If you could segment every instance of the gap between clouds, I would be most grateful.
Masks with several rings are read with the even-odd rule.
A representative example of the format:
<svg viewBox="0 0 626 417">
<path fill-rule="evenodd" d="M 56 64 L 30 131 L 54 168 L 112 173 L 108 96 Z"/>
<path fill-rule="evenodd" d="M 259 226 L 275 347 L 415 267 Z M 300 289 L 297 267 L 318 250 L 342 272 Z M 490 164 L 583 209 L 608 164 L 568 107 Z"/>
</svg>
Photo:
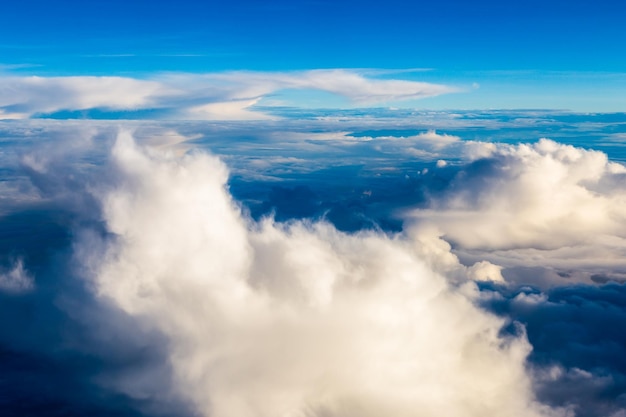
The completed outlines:
<svg viewBox="0 0 626 417">
<path fill-rule="evenodd" d="M 396 79 L 376 79 L 354 70 L 336 69 L 292 72 L 253 72 L 245 71 L 199 74 L 177 73 L 159 74 L 145 79 L 110 76 L 29 77 L 9 76 L 0 76 L 0 119 L 20 119 L 66 111 L 77 111 L 95 109 L 118 111 L 163 110 L 166 118 L 212 120 L 258 120 L 276 117 L 255 111 L 251 107 L 265 97 L 282 90 L 316 90 L 328 92 L 346 98 L 355 106 L 365 106 L 383 103 L 430 97 L 461 91 L 453 86 Z"/>
</svg>

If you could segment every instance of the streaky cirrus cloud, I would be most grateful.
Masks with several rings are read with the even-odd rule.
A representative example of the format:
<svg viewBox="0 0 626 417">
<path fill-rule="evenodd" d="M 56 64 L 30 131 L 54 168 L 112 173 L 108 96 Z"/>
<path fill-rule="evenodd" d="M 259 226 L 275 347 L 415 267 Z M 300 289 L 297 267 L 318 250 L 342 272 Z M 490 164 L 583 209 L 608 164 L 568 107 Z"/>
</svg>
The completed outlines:
<svg viewBox="0 0 626 417">
<path fill-rule="evenodd" d="M 428 97 L 460 91 L 454 87 L 443 85 L 411 81 L 369 78 L 359 72 L 339 69 L 284 72 L 230 72 L 199 74 L 182 73 L 156 74 L 143 79 L 127 77 L 71 76 L 67 77 L 9 76 L 0 76 L 0 118 L 7 119 L 24 118 L 63 111 L 101 109 L 114 111 L 163 110 L 165 117 L 187 119 L 237 119 L 266 119 L 271 117 L 250 108 L 259 100 L 275 92 L 287 89 L 310 89 L 324 91 L 344 97 L 358 105 L 367 105 Z"/>
</svg>

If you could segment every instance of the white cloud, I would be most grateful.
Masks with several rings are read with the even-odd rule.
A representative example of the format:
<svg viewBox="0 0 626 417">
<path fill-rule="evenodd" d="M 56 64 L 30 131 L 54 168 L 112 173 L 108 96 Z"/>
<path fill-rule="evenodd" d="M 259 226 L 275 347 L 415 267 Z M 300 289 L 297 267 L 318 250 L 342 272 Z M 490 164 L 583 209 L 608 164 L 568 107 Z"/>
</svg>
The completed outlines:
<svg viewBox="0 0 626 417">
<path fill-rule="evenodd" d="M 432 269 L 427 250 L 438 263 L 447 252 L 447 265 L 453 269 L 459 266 L 443 240 L 438 247 L 426 247 L 409 235 L 390 236 L 372 232 L 343 234 L 329 224 L 298 222 L 280 224 L 268 219 L 259 223 L 243 217 L 225 188 L 228 170 L 217 158 L 200 153 L 178 157 L 171 153 L 137 147 L 128 134 L 122 134 L 112 151 L 111 182 L 92 189 L 102 204 L 105 226 L 113 235 L 104 254 L 92 237 L 76 242 L 77 256 L 92 271 L 97 293 L 131 316 L 166 335 L 179 394 L 189 399 L 202 415 L 239 416 L 414 416 L 417 409 L 424 416 L 554 416 L 563 414 L 535 403 L 524 363 L 530 347 L 523 336 L 505 339 L 498 335 L 503 321 L 475 306 L 468 290 L 461 291 Z"/>
<path fill-rule="evenodd" d="M 454 145 L 461 145 L 461 138 L 453 135 L 437 133 L 434 129 L 410 136 L 392 136 L 362 137 L 354 138 L 353 141 L 367 141 L 371 142 L 371 146 L 378 151 L 387 154 L 398 154 L 402 155 L 409 154 L 419 159 L 435 160 L 442 156 L 448 157 L 458 151 L 458 146 Z M 437 166 L 442 167 L 438 162 Z M 345 137 L 351 138 L 349 135 Z"/>
<path fill-rule="evenodd" d="M 415 135 L 407 136 L 375 136 L 377 137 L 362 136 L 354 139 L 372 141 L 372 140 L 392 142 L 397 145 L 405 145 L 409 146 L 414 145 L 418 145 L 428 147 L 434 149 L 440 149 L 450 145 L 461 141 L 460 137 L 453 135 L 436 133 L 438 132 L 432 129 Z"/>
<path fill-rule="evenodd" d="M 4 112 L 16 115 L 20 114 L 29 116 L 35 113 L 46 113 L 64 110 L 82 110 L 94 108 L 105 108 L 119 110 L 129 110 L 150 107 L 156 104 L 155 98 L 165 93 L 167 89 L 158 82 L 119 77 L 74 76 L 70 77 L 34 77 L 0 77 L 0 109 Z"/>
<path fill-rule="evenodd" d="M 324 91 L 348 98 L 355 104 L 363 105 L 428 97 L 455 92 L 455 88 L 443 85 L 401 80 L 385 80 L 370 78 L 350 70 L 315 70 L 295 72 L 231 72 L 200 74 L 160 74 L 147 79 L 119 77 L 74 76 L 70 77 L 34 77 L 0 76 L 0 118 L 24 118 L 40 113 L 49 113 L 65 110 L 107 109 L 114 110 L 167 109 L 169 116 L 174 118 L 231 119 L 267 119 L 266 115 L 249 110 L 258 100 L 277 91 L 288 89 L 311 89 Z"/>
<path fill-rule="evenodd" d="M 506 280 L 536 286 L 625 280 L 624 208 L 625 167 L 608 161 L 606 155 L 548 141 L 519 146 L 464 142 L 452 136 L 428 132 L 404 137 L 351 137 L 347 132 L 381 129 L 399 122 L 374 120 L 353 122 L 209 123 L 124 122 L 147 147 L 137 147 L 127 135 L 114 148 L 111 165 L 99 166 L 108 156 L 118 122 L 37 120 L 5 123 L 2 159 L 11 167 L 20 159 L 25 177 L 19 186 L 4 187 L 3 200 L 35 194 L 40 208 L 51 205 L 97 228 L 96 233 L 83 236 L 72 245 L 107 307 L 106 321 L 121 329 L 143 327 L 128 338 L 163 333 L 169 342 L 145 341 L 154 362 L 129 360 L 130 374 L 111 371 L 105 383 L 147 404 L 155 397 L 171 406 L 169 364 L 174 367 L 176 392 L 205 413 L 216 410 L 239 415 L 313 415 L 406 415 L 419 408 L 427 415 L 549 415 L 558 411 L 543 409 L 533 401 L 526 360 L 529 347 L 523 336 L 506 340 L 497 335 L 504 322 L 474 307 L 475 300 L 493 296 L 493 305 L 530 324 L 529 333 L 539 341 L 534 357 L 571 363 L 569 354 L 583 350 L 603 358 L 607 344 L 601 337 L 579 345 L 570 335 L 583 334 L 605 320 L 597 312 L 616 318 L 620 310 L 594 298 L 593 291 L 606 291 L 614 301 L 620 285 L 581 286 L 556 290 L 573 294 L 571 303 L 583 309 L 572 318 L 595 316 L 593 324 L 583 322 L 580 333 L 564 325 L 564 349 L 545 343 L 544 336 L 554 333 L 555 320 L 542 323 L 537 308 L 562 308 L 558 293 L 538 293 L 532 288 L 513 296 L 503 285 L 475 284 L 469 280 Z M 411 159 L 406 150 L 414 149 L 447 158 L 449 165 L 416 178 L 433 199 L 432 211 L 413 212 L 418 221 L 394 236 L 371 232 L 345 235 L 326 223 L 253 221 L 242 215 L 225 188 L 226 169 L 218 159 L 184 148 L 213 145 L 230 161 L 254 173 L 303 171 L 361 161 L 393 169 Z M 542 398 L 553 404 L 585 404 L 577 413 L 612 415 L 620 400 L 587 388 L 615 371 L 616 382 L 605 386 L 612 394 L 620 390 L 618 368 L 599 371 L 586 366 L 595 360 L 581 353 L 580 369 L 551 367 L 550 387 L 541 378 L 531 377 Z M 13 264 L 1 276 L 5 293 L 34 285 L 30 265 Z M 97 340 L 115 340 L 123 351 L 129 339 L 111 336 L 109 327 L 90 325 Z M 365 205 L 385 186 L 364 182 Z M 387 203 L 393 208 L 408 203 L 402 198 Z M 117 321 L 129 320 L 134 326 L 117 326 Z M 424 164 L 406 165 L 422 173 Z M 355 180 L 337 175 L 345 186 Z M 92 311 L 92 301 L 88 296 L 84 310 Z M 313 183 L 321 177 L 298 176 Z M 405 120 L 402 130 L 415 130 Z M 602 333 L 616 340 L 610 328 Z M 593 409 L 601 401 L 608 409 Z M 3 204 L 3 213 L 16 208 Z M 606 358 L 608 368 L 618 362 Z M 29 295 L 14 300 L 30 302 Z M 375 146 L 389 155 L 373 152 Z"/>
<path fill-rule="evenodd" d="M 622 165 L 610 162 L 604 153 L 577 148 L 543 139 L 534 145 L 504 145 L 471 143 L 467 145 L 474 160 L 458 173 L 445 195 L 432 201 L 432 209 L 412 211 L 407 217 L 416 223 L 433 225 L 446 240 L 454 243 L 458 253 L 475 262 L 487 259 L 502 266 L 541 266 L 569 269 L 626 268 L 626 189 L 624 185 L 625 171 Z"/>
<path fill-rule="evenodd" d="M 502 267 L 493 264 L 487 261 L 480 261 L 468 268 L 468 274 L 469 278 L 479 281 L 504 281 L 501 273 Z"/>
<path fill-rule="evenodd" d="M 236 100 L 225 102 L 221 102 L 206 104 L 189 108 L 182 112 L 181 117 L 185 119 L 196 120 L 266 120 L 275 118 L 266 114 L 249 110 L 250 107 L 257 103 L 260 99 L 256 98 L 251 100 Z"/>
</svg>

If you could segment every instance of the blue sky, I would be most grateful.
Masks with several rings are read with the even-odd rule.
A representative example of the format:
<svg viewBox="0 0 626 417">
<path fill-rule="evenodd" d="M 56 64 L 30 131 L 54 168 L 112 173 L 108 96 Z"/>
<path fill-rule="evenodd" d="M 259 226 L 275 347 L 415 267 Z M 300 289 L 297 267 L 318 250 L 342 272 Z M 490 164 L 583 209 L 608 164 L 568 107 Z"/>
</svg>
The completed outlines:
<svg viewBox="0 0 626 417">
<path fill-rule="evenodd" d="M 465 92 L 401 105 L 422 108 L 557 108 L 587 111 L 621 111 L 626 90 L 626 58 L 622 52 L 626 34 L 622 27 L 626 5 L 616 1 L 529 1 L 519 2 L 446 0 L 437 2 L 289 1 L 176 2 L 120 1 L 89 3 L 66 0 L 52 3 L 47 1 L 13 2 L 4 6 L 0 21 L 0 69 L 9 74 L 49 76 L 91 75 L 145 78 L 161 72 L 202 73 L 239 70 L 258 71 L 283 71 L 344 68 L 427 69 L 431 71 L 393 74 L 395 78 L 454 85 Z M 332 100 L 321 104 L 335 105 Z"/>
</svg>

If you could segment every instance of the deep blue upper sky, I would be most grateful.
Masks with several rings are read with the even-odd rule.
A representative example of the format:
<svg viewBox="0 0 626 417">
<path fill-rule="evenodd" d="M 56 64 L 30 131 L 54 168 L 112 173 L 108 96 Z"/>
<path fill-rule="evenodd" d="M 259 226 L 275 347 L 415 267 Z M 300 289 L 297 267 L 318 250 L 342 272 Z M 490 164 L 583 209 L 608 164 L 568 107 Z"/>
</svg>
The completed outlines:
<svg viewBox="0 0 626 417">
<path fill-rule="evenodd" d="M 5 2 L 0 18 L 0 55 L 4 64 L 27 64 L 42 65 L 40 71 L 50 73 L 117 73 L 160 70 L 205 71 L 228 69 L 275 70 L 348 67 L 393 68 L 434 67 L 450 70 L 509 70 L 532 69 L 602 71 L 626 71 L 626 59 L 622 49 L 626 41 L 623 19 L 626 14 L 626 4 L 618 1 L 594 0 L 461 1 L 455 0 L 427 1 L 270 1 L 126 1 L 88 2 L 71 0 L 49 1 Z"/>
<path fill-rule="evenodd" d="M 568 102 L 567 91 L 579 88 L 597 91 L 595 101 L 626 91 L 625 77 L 608 82 L 601 76 L 582 78 L 579 74 L 626 73 L 626 32 L 623 28 L 626 3 L 614 0 L 582 0 L 470 1 L 456 0 L 420 1 L 393 0 L 379 1 L 257 1 L 243 0 L 221 1 L 182 1 L 112 0 L 104 2 L 25 0 L 3 4 L 0 20 L 0 70 L 39 75 L 120 75 L 139 76 L 160 71 L 205 72 L 228 70 L 282 70 L 332 68 L 432 68 L 438 71 L 429 81 L 485 85 L 490 79 L 498 79 L 501 85 L 512 84 L 522 87 L 521 95 L 563 82 L 544 75 L 548 72 L 565 71 L 576 76 L 553 95 L 561 97 L 556 103 L 522 100 L 505 107 L 555 107 Z M 488 88 L 481 97 L 472 97 L 477 107 L 500 107 L 502 103 L 485 98 L 491 93 Z M 484 71 L 522 71 L 539 71 L 522 77 L 514 75 L 488 74 Z M 593 108 L 619 110 L 619 102 Z M 461 98 L 460 107 L 472 107 Z M 509 90 L 494 86 L 493 92 Z M 584 91 L 578 97 L 589 97 Z M 453 101 L 446 106 L 455 108 Z"/>
</svg>

